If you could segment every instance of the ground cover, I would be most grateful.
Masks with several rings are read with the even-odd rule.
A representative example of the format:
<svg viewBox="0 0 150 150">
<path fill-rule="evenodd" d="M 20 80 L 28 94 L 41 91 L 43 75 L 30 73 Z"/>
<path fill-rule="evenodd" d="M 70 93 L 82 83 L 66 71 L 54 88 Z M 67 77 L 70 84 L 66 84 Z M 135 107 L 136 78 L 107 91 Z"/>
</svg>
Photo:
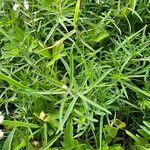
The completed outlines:
<svg viewBox="0 0 150 150">
<path fill-rule="evenodd" d="M 150 4 L 149 0 L 79 0 L 32 0 L 28 1 L 18 0 L 0 0 L 0 104 L 0 140 L 1 150 L 60 150 L 150 150 L 150 145 L 150 66 Z"/>
</svg>

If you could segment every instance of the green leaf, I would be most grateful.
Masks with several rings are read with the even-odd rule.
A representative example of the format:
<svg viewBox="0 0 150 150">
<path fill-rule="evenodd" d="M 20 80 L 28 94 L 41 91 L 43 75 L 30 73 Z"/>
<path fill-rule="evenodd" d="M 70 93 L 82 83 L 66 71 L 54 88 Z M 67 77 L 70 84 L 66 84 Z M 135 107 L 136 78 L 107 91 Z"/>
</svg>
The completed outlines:
<svg viewBox="0 0 150 150">
<path fill-rule="evenodd" d="M 53 127 L 55 130 L 58 126 L 57 116 L 58 112 L 54 111 L 54 113 L 49 113 L 47 118 L 44 120 L 49 123 L 50 123 L 51 127 Z"/>
<path fill-rule="evenodd" d="M 106 137 L 105 141 L 108 145 L 116 136 L 118 131 L 118 129 L 119 128 L 108 125 L 105 125 L 104 131 L 106 132 Z"/>
<path fill-rule="evenodd" d="M 150 134 L 149 134 L 145 131 L 142 129 L 137 129 L 137 130 L 145 139 L 150 140 Z"/>
<path fill-rule="evenodd" d="M 12 149 L 11 145 L 13 140 L 16 129 L 15 127 L 8 136 L 5 142 L 4 143 L 2 150 L 12 150 Z"/>
<path fill-rule="evenodd" d="M 87 93 L 95 87 L 97 86 L 95 85 L 98 85 L 110 72 L 114 69 L 111 69 L 109 70 L 102 75 L 94 84 L 90 85 L 90 87 L 88 87 L 88 89 L 83 93 L 86 94 Z"/>
<path fill-rule="evenodd" d="M 20 127 L 34 128 L 38 128 L 38 126 L 34 124 L 22 122 L 20 121 L 14 121 L 4 120 L 2 124 L 7 126 Z"/>
<path fill-rule="evenodd" d="M 99 149 L 100 150 L 102 150 L 102 138 L 103 128 L 103 124 L 104 116 L 103 115 L 101 116 L 100 117 L 99 130 L 99 146 L 100 144 Z"/>
<path fill-rule="evenodd" d="M 62 42 L 61 44 L 54 47 L 53 50 L 52 56 L 52 60 L 49 62 L 48 63 L 46 67 L 50 67 L 50 66 L 55 64 L 55 62 L 65 56 L 66 56 L 66 53 L 64 48 L 64 44 Z"/>
<path fill-rule="evenodd" d="M 77 31 L 75 29 L 71 31 L 64 35 L 64 37 L 59 40 L 55 42 L 55 44 L 49 47 L 43 49 L 43 50 L 46 49 L 50 49 L 55 47 L 61 44 L 67 39 L 71 36 Z"/>
<path fill-rule="evenodd" d="M 150 135 L 150 130 L 149 130 L 144 126 L 140 125 L 141 129 L 146 132 L 146 133 Z"/>
<path fill-rule="evenodd" d="M 48 144 L 39 150 L 48 150 L 58 139 L 62 134 L 61 132 L 60 134 L 56 135 L 52 140 L 47 143 Z"/>
<path fill-rule="evenodd" d="M 26 143 L 26 141 L 24 139 L 18 146 L 13 149 L 15 150 L 19 150 L 25 147 Z M 29 136 L 29 140 L 32 139 L 34 135 L 38 133 L 41 129 L 40 129 L 36 131 Z"/>
<path fill-rule="evenodd" d="M 75 10 L 73 22 L 75 25 L 77 23 L 79 16 L 80 7 L 81 3 L 81 0 L 77 0 Z"/>
<path fill-rule="evenodd" d="M 109 150 L 124 150 L 120 144 L 115 144 L 111 146 L 110 145 Z"/>
<path fill-rule="evenodd" d="M 150 93 L 147 92 L 129 83 L 125 81 L 122 82 L 127 86 L 129 86 L 127 87 L 134 91 L 138 93 L 140 93 L 148 97 L 150 97 Z"/>
<path fill-rule="evenodd" d="M 106 109 L 106 108 L 91 100 L 87 98 L 87 97 L 80 93 L 77 93 L 77 94 L 80 98 L 84 100 L 93 106 L 101 110 L 110 114 L 112 113 Z"/>
<path fill-rule="evenodd" d="M 135 135 L 130 132 L 126 130 L 125 129 L 126 134 L 133 138 L 137 143 L 139 139 L 139 138 L 135 136 Z"/>
<path fill-rule="evenodd" d="M 4 0 L 0 0 L 0 10 L 4 5 Z"/>
<path fill-rule="evenodd" d="M 143 121 L 144 125 L 146 125 L 150 130 L 150 123 L 146 121 Z"/>
<path fill-rule="evenodd" d="M 70 116 L 68 120 L 66 125 L 66 129 L 64 135 L 63 147 L 65 148 L 69 148 L 70 146 L 70 150 L 72 150 L 71 146 L 72 148 L 74 146 L 73 131 L 73 126 L 72 117 Z"/>
<path fill-rule="evenodd" d="M 69 105 L 68 108 L 65 112 L 64 119 L 63 117 L 62 123 L 62 127 L 64 125 L 69 117 L 73 111 L 73 109 L 77 99 L 77 97 L 75 97 Z"/>
<path fill-rule="evenodd" d="M 1 72 L 0 73 L 0 80 L 4 80 L 11 84 L 16 86 L 17 87 L 21 89 L 27 89 L 27 87 L 26 87 L 17 81 L 13 79 L 9 76 L 7 76 Z"/>
</svg>

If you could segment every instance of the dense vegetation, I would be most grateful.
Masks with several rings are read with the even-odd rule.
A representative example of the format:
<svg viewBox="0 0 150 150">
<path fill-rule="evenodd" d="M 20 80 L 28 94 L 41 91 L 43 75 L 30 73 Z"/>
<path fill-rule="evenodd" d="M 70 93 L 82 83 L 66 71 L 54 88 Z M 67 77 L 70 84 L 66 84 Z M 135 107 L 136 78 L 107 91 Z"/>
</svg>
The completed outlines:
<svg viewBox="0 0 150 150">
<path fill-rule="evenodd" d="M 70 150 L 150 150 L 150 32 L 150 4 L 149 0 L 58 0 L 29 0 L 24 7 L 24 0 L 0 0 L 0 105 L 1 111 L 5 118 L 0 127 L 4 133 L 4 137 L 0 142 L 2 150 Z"/>
</svg>

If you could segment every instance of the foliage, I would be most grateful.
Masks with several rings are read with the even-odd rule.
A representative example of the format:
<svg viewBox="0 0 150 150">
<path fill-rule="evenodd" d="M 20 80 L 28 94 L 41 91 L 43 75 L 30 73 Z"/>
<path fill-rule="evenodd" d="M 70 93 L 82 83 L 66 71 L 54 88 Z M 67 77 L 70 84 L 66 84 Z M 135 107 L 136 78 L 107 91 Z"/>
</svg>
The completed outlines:
<svg viewBox="0 0 150 150">
<path fill-rule="evenodd" d="M 0 143 L 2 150 L 23 150 L 21 149 L 36 150 L 92 150 L 96 149 L 100 150 L 149 149 L 150 133 L 149 103 L 150 97 L 150 38 L 149 27 L 150 2 L 146 0 L 79 0 L 75 1 L 71 0 L 29 0 L 29 10 L 25 9 L 22 0 L 0 0 L 0 45 L 1 49 L 0 54 L 0 106 L 5 118 L 2 127 L 5 134 L 4 138 Z M 15 3 L 20 4 L 16 11 L 12 9 Z M 143 121 L 144 125 L 141 125 Z"/>
</svg>

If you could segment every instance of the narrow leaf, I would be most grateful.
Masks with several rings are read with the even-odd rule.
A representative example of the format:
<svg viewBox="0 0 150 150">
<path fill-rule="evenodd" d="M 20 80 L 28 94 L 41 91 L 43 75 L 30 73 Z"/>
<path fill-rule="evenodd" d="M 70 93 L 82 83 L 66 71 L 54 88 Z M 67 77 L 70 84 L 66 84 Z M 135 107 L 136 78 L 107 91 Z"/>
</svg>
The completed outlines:
<svg viewBox="0 0 150 150">
<path fill-rule="evenodd" d="M 80 98 L 84 100 L 93 106 L 101 110 L 110 114 L 112 113 L 105 108 L 106 107 L 101 106 L 93 101 L 87 98 L 87 97 L 80 93 L 77 93 L 77 94 Z"/>
<path fill-rule="evenodd" d="M 59 134 L 53 138 L 49 143 L 48 141 L 48 144 L 39 150 L 48 150 L 54 143 L 55 142 L 59 139 L 58 138 L 63 134 L 61 133 Z"/>
<path fill-rule="evenodd" d="M 15 127 L 10 134 L 8 136 L 3 146 L 2 150 L 12 150 L 11 143 L 12 145 L 12 142 L 16 129 Z"/>
<path fill-rule="evenodd" d="M 148 97 L 150 97 L 150 93 L 147 92 L 129 83 L 125 82 L 123 82 L 124 84 L 128 86 L 128 88 L 129 88 L 134 91 L 142 94 Z"/>
<path fill-rule="evenodd" d="M 34 124 L 22 122 L 20 121 L 14 121 L 4 120 L 2 124 L 7 126 L 20 127 L 18 126 L 23 127 L 27 127 L 34 128 L 38 128 L 38 126 Z"/>
<path fill-rule="evenodd" d="M 91 90 L 104 79 L 113 69 L 110 69 L 110 70 L 104 73 L 96 82 L 87 89 L 84 93 L 85 94 L 89 92 Z"/>
<path fill-rule="evenodd" d="M 81 0 L 77 0 L 75 10 L 73 22 L 75 25 L 77 23 L 79 16 L 80 7 L 81 3 Z"/>
</svg>

